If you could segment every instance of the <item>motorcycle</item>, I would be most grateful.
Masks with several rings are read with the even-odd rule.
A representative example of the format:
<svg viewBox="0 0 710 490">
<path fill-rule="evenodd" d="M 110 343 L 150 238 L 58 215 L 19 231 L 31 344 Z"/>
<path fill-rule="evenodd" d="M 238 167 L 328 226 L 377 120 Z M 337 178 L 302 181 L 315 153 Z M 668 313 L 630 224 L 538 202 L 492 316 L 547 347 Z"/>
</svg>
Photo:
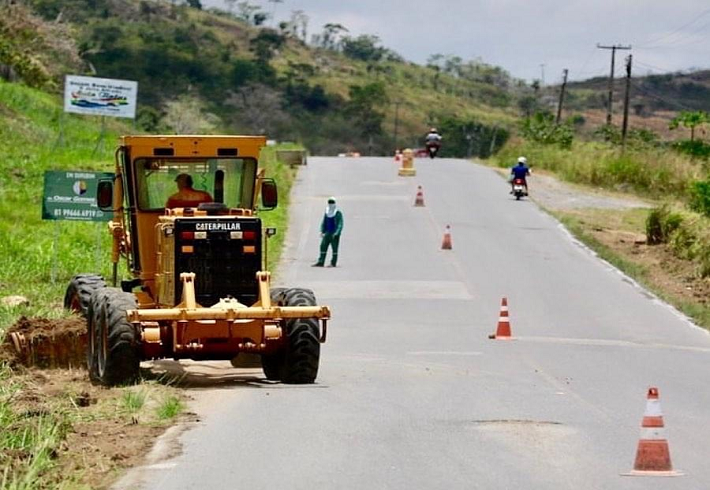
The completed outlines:
<svg viewBox="0 0 710 490">
<path fill-rule="evenodd" d="M 513 193 L 516 199 L 516 200 L 520 200 L 523 196 L 527 196 L 526 188 L 524 179 L 517 178 L 513 180 Z"/>
<path fill-rule="evenodd" d="M 437 154 L 440 148 L 440 144 L 438 143 L 432 142 L 426 144 L 426 148 L 429 156 L 433 160 Z"/>
</svg>

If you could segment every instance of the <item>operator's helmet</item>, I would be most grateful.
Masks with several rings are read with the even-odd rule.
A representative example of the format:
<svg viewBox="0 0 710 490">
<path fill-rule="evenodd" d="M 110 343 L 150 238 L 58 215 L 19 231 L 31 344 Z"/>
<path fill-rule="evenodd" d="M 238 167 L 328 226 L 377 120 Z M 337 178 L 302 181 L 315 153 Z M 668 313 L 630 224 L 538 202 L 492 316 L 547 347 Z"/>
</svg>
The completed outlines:
<svg viewBox="0 0 710 490">
<path fill-rule="evenodd" d="M 527 164 L 527 160 L 526 157 L 522 156 L 520 156 L 517 161 L 520 164 Z"/>
<path fill-rule="evenodd" d="M 438 132 L 436 128 L 431 128 L 430 131 L 430 133 L 436 133 Z"/>
</svg>

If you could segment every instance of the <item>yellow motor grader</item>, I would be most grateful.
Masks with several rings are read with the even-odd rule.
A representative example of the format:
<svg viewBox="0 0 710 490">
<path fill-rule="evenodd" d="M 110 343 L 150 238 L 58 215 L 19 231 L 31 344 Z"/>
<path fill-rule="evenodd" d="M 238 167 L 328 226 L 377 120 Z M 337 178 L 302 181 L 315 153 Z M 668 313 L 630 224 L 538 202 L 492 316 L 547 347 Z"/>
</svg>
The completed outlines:
<svg viewBox="0 0 710 490">
<path fill-rule="evenodd" d="M 264 242 L 273 229 L 264 230 L 257 212 L 277 207 L 277 184 L 258 167 L 258 158 L 266 138 L 251 136 L 124 136 L 116 153 L 115 179 L 98 182 L 98 207 L 114 211 L 109 227 L 112 238 L 113 287 L 108 287 L 102 276 L 80 273 L 69 282 L 63 305 L 84 315 L 88 325 L 87 364 L 91 378 L 108 386 L 137 381 L 140 361 L 164 358 L 201 360 L 231 360 L 241 353 L 259 354 L 266 379 L 292 383 L 314 383 L 319 368 L 320 344 L 325 341 L 329 308 L 317 305 L 313 292 L 303 288 L 270 288 L 270 273 L 265 270 Z M 124 258 L 132 278 L 117 284 L 119 259 Z"/>
</svg>

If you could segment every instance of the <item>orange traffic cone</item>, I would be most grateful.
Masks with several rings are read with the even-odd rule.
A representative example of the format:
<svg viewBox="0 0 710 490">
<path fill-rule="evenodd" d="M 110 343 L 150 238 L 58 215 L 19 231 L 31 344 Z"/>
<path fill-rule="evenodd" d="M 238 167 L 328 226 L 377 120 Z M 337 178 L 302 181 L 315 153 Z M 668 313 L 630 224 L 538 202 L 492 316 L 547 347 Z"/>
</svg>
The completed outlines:
<svg viewBox="0 0 710 490">
<path fill-rule="evenodd" d="M 414 206 L 417 207 L 423 207 L 425 206 L 422 186 L 418 186 L 418 189 L 416 194 Z"/>
<path fill-rule="evenodd" d="M 443 238 L 442 246 L 442 250 L 451 250 L 452 248 L 452 241 L 451 236 L 450 225 L 447 225 L 445 231 Z"/>
<path fill-rule="evenodd" d="M 624 475 L 633 476 L 679 476 L 683 473 L 673 470 L 671 460 L 668 441 L 665 436 L 665 428 L 657 388 L 652 387 L 648 390 L 646 407 L 642 421 L 640 438 L 637 449 L 636 457 L 633 471 Z"/>
<path fill-rule="evenodd" d="M 495 334 L 490 334 L 489 337 L 491 339 L 508 340 L 512 340 L 511 332 L 511 328 L 509 318 L 509 313 L 508 309 L 507 298 L 503 296 L 501 303 L 501 308 L 498 322 L 497 326 L 497 330 Z"/>
</svg>

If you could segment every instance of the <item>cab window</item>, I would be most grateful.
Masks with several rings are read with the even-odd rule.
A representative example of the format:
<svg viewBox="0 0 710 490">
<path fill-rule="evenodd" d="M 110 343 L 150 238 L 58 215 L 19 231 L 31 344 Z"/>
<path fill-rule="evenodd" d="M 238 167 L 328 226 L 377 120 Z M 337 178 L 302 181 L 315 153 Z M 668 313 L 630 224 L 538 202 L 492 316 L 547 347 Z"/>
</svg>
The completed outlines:
<svg viewBox="0 0 710 490">
<path fill-rule="evenodd" d="M 191 185 L 194 190 L 208 193 L 214 202 L 222 202 L 231 208 L 251 208 L 253 199 L 257 163 L 255 159 L 229 158 L 211 158 L 189 159 L 142 158 L 135 161 L 135 172 L 137 183 L 137 199 L 139 208 L 144 211 L 163 210 L 170 197 L 179 192 L 176 180 L 179 175 L 186 174 L 191 177 Z"/>
</svg>

